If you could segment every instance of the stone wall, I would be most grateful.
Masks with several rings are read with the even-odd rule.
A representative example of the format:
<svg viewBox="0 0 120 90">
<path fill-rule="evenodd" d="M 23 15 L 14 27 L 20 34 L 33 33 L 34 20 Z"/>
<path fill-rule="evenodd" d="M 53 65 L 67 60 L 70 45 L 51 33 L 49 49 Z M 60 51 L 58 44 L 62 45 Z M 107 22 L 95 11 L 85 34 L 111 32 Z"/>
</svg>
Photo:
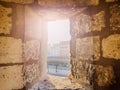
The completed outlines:
<svg viewBox="0 0 120 90">
<path fill-rule="evenodd" d="M 112 90 L 116 89 L 116 90 L 120 89 L 119 85 L 120 83 L 120 71 L 119 73 L 120 65 L 119 67 L 120 61 L 120 47 L 119 49 L 120 43 L 120 27 L 119 21 L 120 17 L 119 14 L 120 9 L 119 8 L 120 6 L 118 2 L 113 0 L 105 0 L 107 1 L 102 1 L 94 8 L 95 7 L 90 7 L 82 12 L 82 13 L 71 18 L 71 37 L 72 35 L 71 42 L 71 72 L 75 81 L 86 86 L 86 85 L 92 87 L 91 89 L 98 90 Z"/>
<path fill-rule="evenodd" d="M 18 89 L 22 89 L 24 86 L 25 85 L 23 77 L 23 41 L 22 37 L 24 36 L 21 35 L 20 34 L 18 39 L 16 35 L 18 32 L 18 31 L 14 29 L 16 28 L 17 30 L 17 26 L 15 21 L 13 24 L 13 15 L 18 15 L 19 17 L 19 13 L 14 12 L 12 5 L 7 5 L 0 3 L 0 90 L 7 90 Z M 23 17 L 20 17 L 18 20 L 19 25 L 21 25 L 20 20 L 21 18 L 22 22 L 24 20 Z M 15 32 L 14 33 L 13 35 L 13 30 L 14 31 L 17 31 Z M 13 8 L 16 9 L 17 9 L 17 7 Z M 20 31 L 23 32 L 23 30 Z M 22 11 L 22 8 L 21 9 Z"/>
<path fill-rule="evenodd" d="M 13 3 L 24 4 L 30 4 L 34 2 L 34 0 L 1 0 L 1 1 Z"/>
<path fill-rule="evenodd" d="M 72 0 L 48 0 L 50 1 L 46 0 L 38 0 L 40 6 L 45 7 L 67 7 L 65 6 L 70 7 L 82 6 L 87 5 L 97 5 L 99 2 L 99 0 L 74 0 L 76 1 Z"/>
<path fill-rule="evenodd" d="M 64 11 L 64 15 L 68 15 L 71 21 L 70 25 L 71 29 L 71 48 L 70 46 L 71 52 L 71 72 L 73 76 L 74 80 L 83 85 L 93 87 L 90 89 L 101 90 L 120 89 L 120 50 L 120 12 L 120 5 L 118 0 L 0 0 L 0 90 L 24 89 L 27 87 L 27 89 L 35 83 L 44 78 L 46 74 L 46 50 L 46 45 L 47 39 L 44 37 L 47 37 L 46 33 L 45 24 L 46 24 L 44 15 L 45 15 L 47 11 L 47 16 L 49 13 L 49 9 L 51 8 L 54 14 L 54 9 L 52 8 L 57 8 L 57 13 L 61 11 L 58 10 Z M 43 10 L 44 13 L 42 13 L 42 8 Z M 41 12 L 38 11 L 41 10 Z"/>
<path fill-rule="evenodd" d="M 12 15 L 12 8 L 8 8 L 4 7 L 1 5 L 0 6 L 0 13 L 1 11 L 0 18 L 0 24 L 1 22 L 0 27 L 0 33 L 9 34 L 10 34 L 10 30 L 12 29 L 12 17 L 8 17 L 11 13 Z"/>
<path fill-rule="evenodd" d="M 0 90 L 13 90 L 24 89 L 24 90 L 29 88 L 33 85 L 40 80 L 44 79 L 46 75 L 46 67 L 47 69 L 46 60 L 46 51 L 48 50 L 43 51 L 47 44 L 46 45 L 47 40 L 46 39 L 47 35 L 45 33 L 46 29 L 42 31 L 43 27 L 43 24 L 42 17 L 38 14 L 32 9 L 30 8 L 29 4 L 33 3 L 34 0 L 0 0 Z M 41 37 L 45 39 L 43 39 L 41 41 Z"/>
<path fill-rule="evenodd" d="M 24 53 L 25 67 L 24 65 L 25 77 L 26 87 L 29 88 L 31 88 L 31 86 L 39 81 L 44 79 L 46 76 L 47 70 L 46 72 L 47 68 L 47 60 L 46 62 L 47 55 L 46 57 L 47 53 L 46 47 L 47 43 L 47 34 L 45 34 L 46 30 L 45 28 L 44 30 L 44 25 L 43 18 L 30 7 L 31 6 L 26 5 L 25 8 L 25 34 L 24 41 L 25 39 L 24 46 Z M 42 50 L 44 49 L 45 51 Z"/>
</svg>

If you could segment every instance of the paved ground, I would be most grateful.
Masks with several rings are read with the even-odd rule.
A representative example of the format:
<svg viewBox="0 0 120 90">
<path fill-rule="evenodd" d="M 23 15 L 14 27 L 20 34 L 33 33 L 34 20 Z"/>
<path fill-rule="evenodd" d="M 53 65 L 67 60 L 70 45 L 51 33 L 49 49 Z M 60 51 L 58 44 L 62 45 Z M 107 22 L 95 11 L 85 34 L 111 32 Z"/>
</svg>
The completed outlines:
<svg viewBox="0 0 120 90">
<path fill-rule="evenodd" d="M 28 89 L 31 90 L 57 90 L 55 89 L 60 90 L 86 90 L 82 88 L 79 84 L 75 83 L 71 83 L 71 81 L 66 77 L 62 77 L 50 75 L 48 75 L 48 78 L 46 80 L 42 81 L 35 85 L 34 85 L 32 89 Z"/>
</svg>

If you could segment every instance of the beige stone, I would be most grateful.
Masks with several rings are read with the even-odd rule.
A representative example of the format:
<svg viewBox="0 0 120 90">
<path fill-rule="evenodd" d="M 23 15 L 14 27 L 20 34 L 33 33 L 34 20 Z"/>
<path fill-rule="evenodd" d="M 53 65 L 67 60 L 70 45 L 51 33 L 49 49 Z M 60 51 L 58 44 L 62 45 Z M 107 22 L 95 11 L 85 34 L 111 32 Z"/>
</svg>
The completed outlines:
<svg viewBox="0 0 120 90">
<path fill-rule="evenodd" d="M 75 34 L 76 35 L 80 34 L 81 36 L 83 34 L 91 31 L 91 17 L 85 14 L 81 14 L 77 15 L 76 17 L 74 17 L 72 25 L 72 29 L 74 30 Z"/>
<path fill-rule="evenodd" d="M 0 37 L 0 63 L 15 63 L 22 62 L 22 41 L 20 39 L 16 39 L 11 37 Z"/>
<path fill-rule="evenodd" d="M 116 4 L 115 4 L 111 6 L 110 9 L 111 18 L 110 19 L 110 30 L 120 30 L 120 5 Z"/>
<path fill-rule="evenodd" d="M 87 0 L 88 3 L 90 5 L 98 5 L 99 4 L 99 0 Z M 85 1 L 86 1 L 86 0 L 83 0 Z"/>
<path fill-rule="evenodd" d="M 107 2 L 113 2 L 118 0 L 104 0 Z"/>
<path fill-rule="evenodd" d="M 76 58 L 82 60 L 91 60 L 93 55 L 93 38 L 91 37 L 87 37 L 82 39 L 77 39 L 76 42 Z"/>
<path fill-rule="evenodd" d="M 115 34 L 113 35 L 112 35 L 102 40 L 102 45 L 103 57 L 108 58 L 120 59 L 120 35 L 119 34 Z"/>
<path fill-rule="evenodd" d="M 0 33 L 9 34 L 10 34 L 10 32 L 12 28 L 12 17 L 7 15 L 13 14 L 12 13 L 12 8 L 8 8 L 1 5 L 0 6 Z"/>
<path fill-rule="evenodd" d="M 84 61 L 84 62 L 80 60 L 72 58 L 71 64 L 72 64 L 71 72 L 73 76 L 73 79 L 80 84 L 84 84 L 82 83 L 86 84 L 90 84 L 90 81 L 94 72 L 93 71 L 94 68 L 93 65 L 88 63 Z"/>
<path fill-rule="evenodd" d="M 106 86 L 111 84 L 114 83 L 114 72 L 112 67 L 110 66 L 106 67 L 100 66 L 96 66 L 96 71 L 97 75 L 96 82 L 97 82 L 99 86 Z"/>
<path fill-rule="evenodd" d="M 40 70 L 38 64 L 33 64 L 35 63 L 25 66 L 25 77 L 24 75 L 25 79 L 25 82 L 28 83 L 33 83 L 34 81 L 39 79 L 40 75 Z"/>
<path fill-rule="evenodd" d="M 26 4 L 33 3 L 34 0 L 2 0 L 0 1 L 11 2 L 23 4 Z"/>
<path fill-rule="evenodd" d="M 105 13 L 106 12 L 102 11 L 96 14 L 91 17 L 87 15 L 83 14 L 81 14 L 75 17 L 74 20 L 75 21 L 73 27 L 74 30 L 77 30 L 75 32 L 78 34 L 82 34 L 93 31 L 101 31 L 104 26 L 105 28 L 105 17 L 104 19 L 105 15 Z"/>
<path fill-rule="evenodd" d="M 85 4 L 86 5 L 98 5 L 99 4 L 99 0 L 74 0 L 76 1 L 72 0 L 39 0 L 39 4 L 42 6 L 44 6 L 51 7 L 49 6 L 54 7 L 68 6 L 73 6 Z"/>
<path fill-rule="evenodd" d="M 93 44 L 94 42 L 93 46 L 94 56 L 94 60 L 99 60 L 100 58 L 100 37 L 99 36 L 95 36 L 94 38 L 93 36 Z"/>
<path fill-rule="evenodd" d="M 23 66 L 21 65 L 17 66 L 19 65 L 14 65 L 16 66 L 1 67 L 0 68 L 0 90 L 16 90 L 14 89 L 18 90 L 16 89 L 22 89 L 24 85 L 23 77 L 23 73 L 22 70 Z"/>
<path fill-rule="evenodd" d="M 35 60 L 39 60 L 40 58 L 40 41 L 36 40 L 29 40 L 31 41 L 26 41 L 26 43 L 24 45 L 24 51 L 25 57 L 25 61 L 32 60 L 30 59 Z"/>
<path fill-rule="evenodd" d="M 92 16 L 93 20 L 92 18 L 93 22 L 92 20 L 92 25 L 91 28 L 92 26 L 92 31 L 101 31 L 102 28 L 105 27 L 105 17 L 104 19 L 105 15 L 105 12 L 103 11 L 100 12 Z"/>
</svg>

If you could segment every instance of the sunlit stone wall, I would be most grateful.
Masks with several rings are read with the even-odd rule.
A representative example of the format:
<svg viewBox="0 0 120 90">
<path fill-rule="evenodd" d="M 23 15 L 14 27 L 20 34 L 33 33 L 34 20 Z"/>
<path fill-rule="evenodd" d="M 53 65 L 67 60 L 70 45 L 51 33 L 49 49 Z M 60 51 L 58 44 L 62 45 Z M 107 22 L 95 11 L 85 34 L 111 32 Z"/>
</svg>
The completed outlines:
<svg viewBox="0 0 120 90">
<path fill-rule="evenodd" d="M 0 33 L 9 34 L 10 34 L 10 32 L 12 28 L 12 17 L 11 16 L 12 12 L 12 8 L 8 8 L 1 5 L 0 6 L 0 14 L 1 12 L 0 17 Z"/>
<path fill-rule="evenodd" d="M 44 55 L 47 55 L 47 39 L 46 41 L 47 37 L 47 34 L 45 29 L 43 28 L 44 26 L 43 18 L 37 13 L 35 13 L 33 9 L 29 6 L 25 6 L 25 17 L 26 15 L 25 20 L 25 36 L 24 41 L 25 39 L 24 46 L 24 55 L 25 65 L 24 69 L 25 73 L 25 80 L 27 88 L 31 88 L 32 86 L 33 85 L 41 80 L 45 79 L 46 78 L 47 68 L 47 63 L 46 58 L 48 57 Z"/>
<path fill-rule="evenodd" d="M 3 5 L 0 1 L 0 90 L 7 90 L 18 89 L 22 89 L 24 86 L 25 85 L 23 75 L 24 77 L 23 68 L 23 42 L 22 35 L 17 36 L 18 37 L 20 38 L 16 38 L 16 32 L 17 34 L 18 32 L 18 31 L 13 28 L 14 26 L 17 30 L 15 23 L 16 23 L 15 21 L 13 24 L 13 12 L 15 16 L 16 15 L 20 16 L 19 15 L 16 13 L 15 13 L 11 5 L 7 5 L 7 3 L 6 2 L 6 6 L 4 2 Z M 20 26 L 22 24 L 19 21 L 23 19 L 24 20 L 21 16 L 18 20 L 17 23 L 19 23 Z M 19 31 L 20 32 L 24 32 L 22 31 L 23 30 Z M 17 31 L 15 32 L 13 34 L 13 31 Z M 13 8 L 16 9 L 16 8 L 17 7 Z"/>
</svg>

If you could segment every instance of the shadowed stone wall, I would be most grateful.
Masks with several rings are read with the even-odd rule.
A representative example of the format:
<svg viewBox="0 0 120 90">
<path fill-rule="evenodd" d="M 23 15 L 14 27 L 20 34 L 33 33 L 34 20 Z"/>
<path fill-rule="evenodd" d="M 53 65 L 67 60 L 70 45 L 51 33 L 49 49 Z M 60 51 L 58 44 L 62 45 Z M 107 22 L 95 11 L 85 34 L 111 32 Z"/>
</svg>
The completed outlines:
<svg viewBox="0 0 120 90">
<path fill-rule="evenodd" d="M 71 64 L 72 64 L 71 68 L 71 72 L 73 76 L 74 79 L 79 83 L 84 85 L 85 86 L 89 86 L 92 88 L 90 89 L 99 90 L 115 90 L 113 89 L 119 90 L 120 88 L 119 83 L 120 85 L 120 71 L 119 73 L 120 65 L 120 50 L 119 46 L 120 40 L 120 32 L 119 28 L 120 24 L 119 25 L 120 20 L 119 11 L 120 11 L 119 6 L 120 8 L 119 2 L 112 0 L 107 0 L 105 1 L 100 1 L 98 5 L 94 7 L 91 6 L 87 8 L 89 9 L 84 10 L 81 14 L 77 15 L 76 16 L 71 18 L 71 33 L 72 37 L 71 42 Z"/>
</svg>

